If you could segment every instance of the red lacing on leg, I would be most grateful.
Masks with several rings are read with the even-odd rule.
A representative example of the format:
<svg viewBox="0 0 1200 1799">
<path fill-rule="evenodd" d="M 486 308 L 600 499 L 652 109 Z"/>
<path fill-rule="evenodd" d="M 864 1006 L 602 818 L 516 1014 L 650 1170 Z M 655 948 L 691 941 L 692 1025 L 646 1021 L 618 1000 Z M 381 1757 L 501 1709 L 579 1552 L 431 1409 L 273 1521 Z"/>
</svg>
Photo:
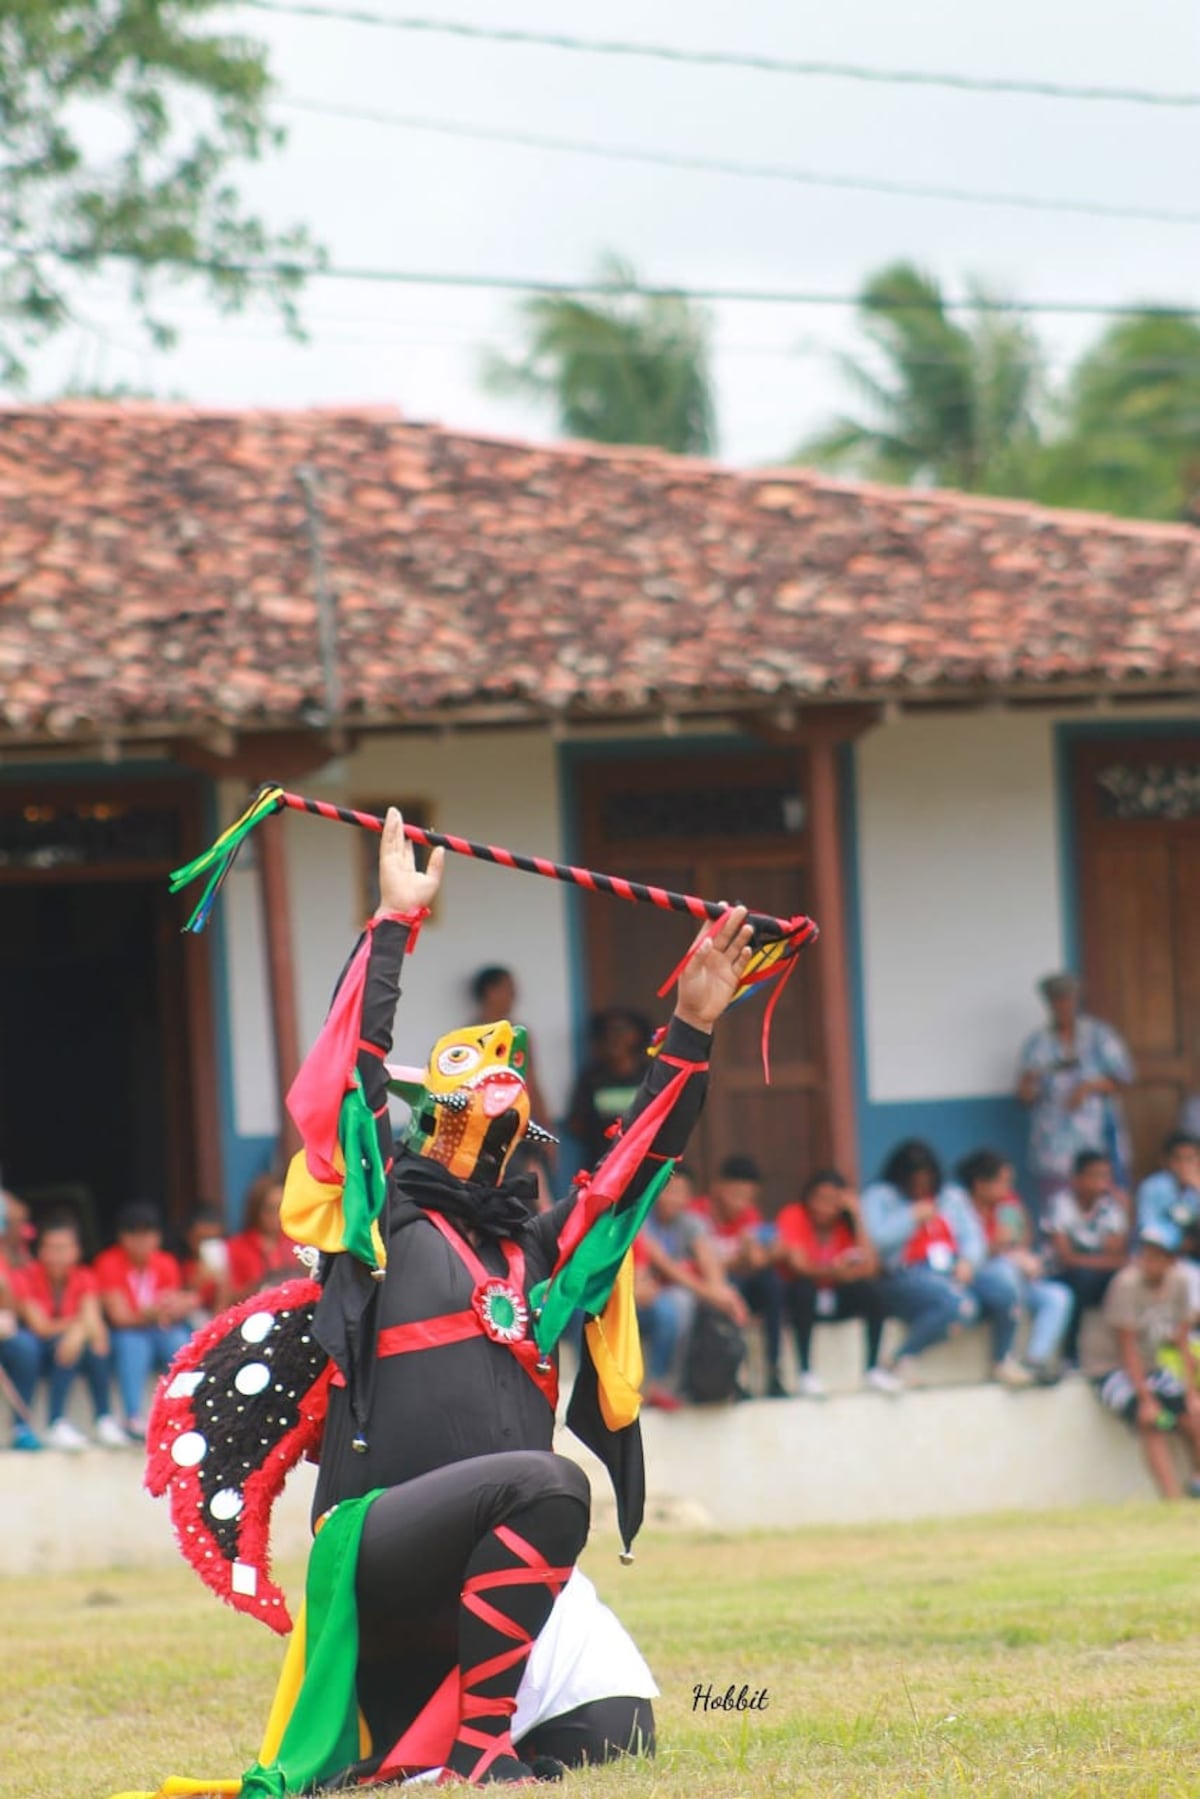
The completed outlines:
<svg viewBox="0 0 1200 1799">
<path fill-rule="evenodd" d="M 464 1585 L 460 1602 L 500 1635 L 514 1639 L 514 1647 L 461 1672 L 461 1721 L 456 1740 L 482 1752 L 469 1778 L 476 1785 L 498 1755 L 516 1756 L 509 1729 L 493 1734 L 470 1729 L 467 1719 L 512 1715 L 516 1707 L 515 1695 L 490 1698 L 472 1692 L 472 1688 L 525 1660 L 535 1639 L 516 1621 L 479 1596 L 486 1590 L 523 1585 L 547 1585 L 556 1598 L 574 1570 L 551 1567 L 537 1550 L 509 1526 L 496 1526 L 493 1535 L 525 1566 L 485 1572 L 471 1577 Z"/>
</svg>

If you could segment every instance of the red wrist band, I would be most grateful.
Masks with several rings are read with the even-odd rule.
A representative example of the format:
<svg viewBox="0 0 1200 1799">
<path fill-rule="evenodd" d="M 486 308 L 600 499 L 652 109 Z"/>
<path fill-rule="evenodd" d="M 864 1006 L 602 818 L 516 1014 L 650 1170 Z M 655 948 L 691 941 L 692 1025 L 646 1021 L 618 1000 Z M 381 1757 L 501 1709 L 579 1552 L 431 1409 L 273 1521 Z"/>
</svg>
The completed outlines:
<svg viewBox="0 0 1200 1799">
<path fill-rule="evenodd" d="M 394 922 L 407 926 L 410 934 L 407 949 L 410 954 L 416 948 L 423 923 L 430 917 L 430 907 L 419 907 L 406 911 L 388 911 L 382 914 L 375 914 L 368 924 L 368 929 L 372 930 L 378 922 Z"/>
</svg>

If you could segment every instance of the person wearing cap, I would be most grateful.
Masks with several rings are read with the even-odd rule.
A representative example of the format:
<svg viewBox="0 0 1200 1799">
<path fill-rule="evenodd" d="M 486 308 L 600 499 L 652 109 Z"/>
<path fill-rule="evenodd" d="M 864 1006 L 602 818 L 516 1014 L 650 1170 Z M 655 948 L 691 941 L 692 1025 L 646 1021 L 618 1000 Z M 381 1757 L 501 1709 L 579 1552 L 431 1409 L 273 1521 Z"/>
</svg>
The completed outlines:
<svg viewBox="0 0 1200 1799">
<path fill-rule="evenodd" d="M 761 1319 L 764 1329 L 766 1356 L 766 1396 L 772 1398 L 788 1397 L 779 1372 L 784 1306 L 783 1278 L 775 1263 L 774 1228 L 766 1223 L 759 1207 L 763 1176 L 752 1156 L 736 1153 L 724 1158 L 710 1196 L 693 1201 L 691 1210 L 707 1221 L 726 1280 L 740 1295 L 751 1313 Z"/>
<path fill-rule="evenodd" d="M 1145 1227 L 1133 1260 L 1112 1280 L 1103 1304 L 1100 1327 L 1085 1346 L 1084 1372 L 1092 1381 L 1104 1406 L 1135 1427 L 1149 1470 L 1162 1497 L 1171 1500 L 1182 1497 L 1184 1489 L 1168 1439 L 1176 1431 L 1185 1441 L 1193 1470 L 1186 1491 L 1200 1498 L 1200 1397 L 1189 1334 L 1190 1308 L 1188 1281 L 1177 1259 L 1180 1240 L 1178 1229 L 1166 1220 Z M 1173 1359 L 1174 1369 L 1163 1365 L 1164 1351 Z"/>
<path fill-rule="evenodd" d="M 116 1220 L 118 1242 L 95 1259 L 93 1270 L 106 1320 L 110 1328 L 114 1366 L 129 1435 L 139 1439 L 146 1433 L 143 1412 L 148 1378 L 156 1371 L 164 1371 L 189 1337 L 188 1315 L 194 1310 L 198 1296 L 184 1289 L 178 1260 L 163 1249 L 160 1217 L 152 1205 L 133 1203 L 122 1208 Z"/>
<path fill-rule="evenodd" d="M 1030 1167 L 1037 1186 L 1037 1223 L 1041 1226 L 1046 1205 L 1053 1194 L 1068 1181 L 1080 1151 L 1099 1151 L 1111 1160 L 1118 1185 L 1127 1185 L 1130 1166 L 1129 1142 L 1120 1095 L 1135 1077 L 1128 1047 L 1115 1029 L 1080 1010 L 1080 982 L 1069 972 L 1047 976 L 1038 986 L 1049 1013 L 1047 1024 L 1027 1038 L 1019 1057 L 1017 1096 L 1030 1110 Z"/>
</svg>

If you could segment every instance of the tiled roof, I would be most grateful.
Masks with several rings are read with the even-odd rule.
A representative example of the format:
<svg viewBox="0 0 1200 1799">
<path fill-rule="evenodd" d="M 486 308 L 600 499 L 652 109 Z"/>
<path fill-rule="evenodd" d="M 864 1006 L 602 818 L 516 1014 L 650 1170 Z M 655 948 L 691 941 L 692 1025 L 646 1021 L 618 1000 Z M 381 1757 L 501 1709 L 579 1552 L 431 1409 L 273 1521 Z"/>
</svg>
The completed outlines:
<svg viewBox="0 0 1200 1799">
<path fill-rule="evenodd" d="M 1187 527 L 1145 525 L 954 495 L 850 485 L 805 471 L 737 472 L 650 452 L 510 443 L 414 424 L 378 410 L 208 413 L 186 409 L 75 404 L 0 411 L 0 733 L 37 735 L 121 727 L 286 724 L 322 698 L 314 582 L 297 467 L 317 470 L 328 580 L 337 600 L 340 675 L 347 718 L 383 722 L 458 708 L 512 705 L 545 713 L 750 704 L 817 697 L 834 701 L 1112 683 L 1147 690 L 1193 683 L 1200 660 L 1200 533 Z"/>
</svg>

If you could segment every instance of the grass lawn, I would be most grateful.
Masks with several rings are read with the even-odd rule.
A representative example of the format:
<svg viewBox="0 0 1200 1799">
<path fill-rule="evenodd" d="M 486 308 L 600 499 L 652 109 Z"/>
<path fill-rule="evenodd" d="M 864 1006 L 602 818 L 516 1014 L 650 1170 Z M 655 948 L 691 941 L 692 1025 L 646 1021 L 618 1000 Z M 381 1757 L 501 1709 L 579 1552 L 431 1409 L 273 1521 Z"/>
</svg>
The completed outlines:
<svg viewBox="0 0 1200 1799">
<path fill-rule="evenodd" d="M 619 1568 L 612 1539 L 594 1539 L 584 1564 L 642 1645 L 662 1687 L 658 1761 L 568 1777 L 575 1799 L 622 1793 L 633 1799 L 764 1799 L 768 1796 L 1043 1795 L 1143 1799 L 1200 1794 L 1200 1661 L 1195 1648 L 1200 1609 L 1200 1510 L 1182 1505 L 745 1537 L 644 1535 L 633 1570 Z M 164 1774 L 235 1775 L 253 1759 L 281 1654 L 278 1639 L 219 1605 L 182 1564 L 169 1569 L 0 1582 L 0 1794 L 22 1799 L 102 1799 L 125 1788 L 153 1787 Z M 692 1711 L 693 1686 L 768 1688 L 768 1709 L 740 1715 Z M 302 1570 L 285 1569 L 296 1592 Z"/>
</svg>

